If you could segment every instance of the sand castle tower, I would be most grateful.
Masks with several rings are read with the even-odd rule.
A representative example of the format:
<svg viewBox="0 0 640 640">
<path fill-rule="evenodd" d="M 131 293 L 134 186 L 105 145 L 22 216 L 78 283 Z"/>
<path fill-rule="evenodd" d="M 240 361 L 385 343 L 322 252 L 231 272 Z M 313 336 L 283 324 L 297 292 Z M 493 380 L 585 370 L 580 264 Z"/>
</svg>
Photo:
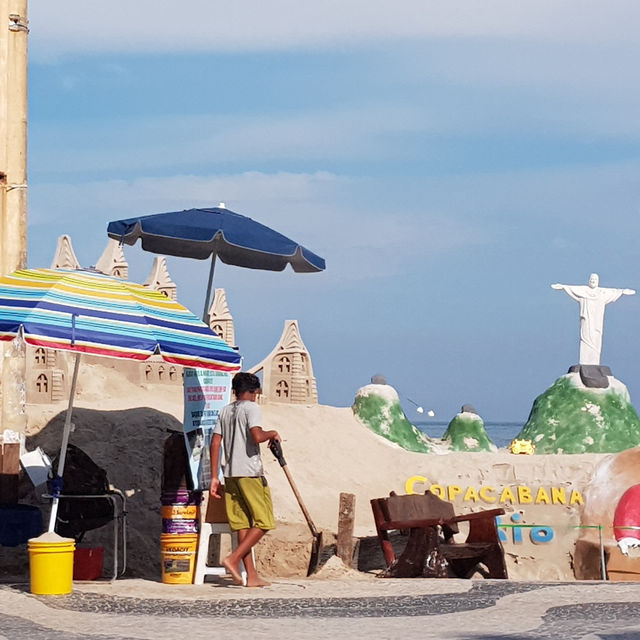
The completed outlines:
<svg viewBox="0 0 640 640">
<path fill-rule="evenodd" d="M 177 286 L 172 280 L 167 267 L 166 258 L 163 256 L 154 258 L 152 269 L 147 279 L 144 283 L 144 286 L 157 290 L 164 294 L 172 300 L 177 300 Z"/>
<path fill-rule="evenodd" d="M 81 266 L 75 254 L 70 236 L 65 234 L 59 237 L 54 258 L 50 267 L 53 269 L 61 268 L 62 269 L 80 269 Z"/>
<path fill-rule="evenodd" d="M 48 349 L 41 347 L 27 346 L 26 402 L 32 404 L 49 404 L 63 401 L 67 398 L 65 382 L 65 363 L 57 350 Z"/>
<path fill-rule="evenodd" d="M 123 252 L 122 245 L 117 240 L 109 239 L 104 251 L 95 266 L 97 270 L 107 275 L 116 277 L 128 280 L 129 268 Z"/>
<path fill-rule="evenodd" d="M 226 297 L 226 292 L 222 287 L 214 290 L 214 296 L 213 301 L 209 310 L 209 325 L 211 329 L 229 345 L 236 349 L 235 338 L 234 321 L 229 309 Z"/>
<path fill-rule="evenodd" d="M 304 404 L 314 404 L 318 403 L 316 380 L 313 374 L 312 364 L 310 355 L 302 340 L 297 320 L 287 320 L 281 337 L 275 348 L 262 362 L 253 367 L 249 371 L 255 374 L 262 372 L 262 396 L 265 401 Z"/>
<path fill-rule="evenodd" d="M 66 361 L 57 350 L 27 345 L 26 358 L 26 403 L 47 404 L 62 401 L 66 397 L 65 388 L 65 379 Z M 58 240 L 51 268 L 78 269 L 82 267 L 75 254 L 70 235 L 61 235 Z"/>
</svg>

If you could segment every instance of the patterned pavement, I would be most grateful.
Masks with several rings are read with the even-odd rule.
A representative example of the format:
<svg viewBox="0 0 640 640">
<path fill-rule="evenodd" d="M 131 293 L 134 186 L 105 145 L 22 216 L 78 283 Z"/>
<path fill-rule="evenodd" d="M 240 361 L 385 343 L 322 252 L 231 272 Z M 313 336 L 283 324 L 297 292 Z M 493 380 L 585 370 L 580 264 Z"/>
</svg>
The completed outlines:
<svg viewBox="0 0 640 640">
<path fill-rule="evenodd" d="M 121 640 L 155 638 L 183 640 L 188 636 L 208 638 L 223 633 L 236 639 L 346 637 L 350 640 L 361 638 L 431 638 L 476 640 L 502 638 L 507 640 L 562 639 L 640 640 L 640 584 L 601 582 L 565 583 L 536 583 L 501 581 L 417 580 L 387 580 L 350 584 L 343 581 L 297 581 L 254 592 L 208 585 L 171 591 L 143 581 L 133 587 L 124 580 L 113 583 L 77 585 L 70 596 L 32 596 L 23 585 L 0 585 L 0 639 L 59 640 Z M 142 597 L 147 590 L 151 597 Z"/>
</svg>

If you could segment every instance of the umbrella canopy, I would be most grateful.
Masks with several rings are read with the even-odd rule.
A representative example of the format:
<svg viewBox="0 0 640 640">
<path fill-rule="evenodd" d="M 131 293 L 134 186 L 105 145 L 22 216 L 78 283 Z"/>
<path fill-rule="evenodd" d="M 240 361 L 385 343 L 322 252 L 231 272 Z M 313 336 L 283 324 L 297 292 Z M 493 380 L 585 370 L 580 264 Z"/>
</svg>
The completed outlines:
<svg viewBox="0 0 640 640">
<path fill-rule="evenodd" d="M 71 416 L 81 353 L 139 360 L 144 360 L 155 354 L 160 354 L 165 361 L 177 364 L 232 372 L 240 369 L 240 355 L 223 341 L 189 310 L 157 291 L 96 272 L 55 269 L 17 270 L 0 278 L 0 340 L 11 340 L 21 334 L 28 344 L 77 352 L 76 356 L 56 478 L 53 484 L 53 500 L 48 531 L 54 531 L 71 424 Z"/>
<path fill-rule="evenodd" d="M 90 271 L 32 269 L 18 271 L 0 278 L 0 340 L 11 340 L 22 330 L 25 341 L 32 345 L 121 358 L 144 360 L 155 354 L 160 354 L 165 361 L 181 365 L 236 372 L 240 367 L 240 355 L 217 336 L 189 310 L 161 293 L 136 284 Z"/>
<path fill-rule="evenodd" d="M 149 215 L 109 222 L 107 232 L 110 237 L 132 246 L 140 238 L 144 250 L 159 254 L 200 259 L 205 259 L 214 254 L 226 264 L 255 269 L 282 271 L 289 263 L 295 272 L 317 272 L 325 269 L 325 260 L 292 240 L 270 228 L 250 218 L 221 207 L 216 208 L 194 209 Z"/>
<path fill-rule="evenodd" d="M 221 206 L 216 208 L 194 209 L 149 215 L 110 222 L 107 229 L 108 236 L 131 246 L 140 238 L 143 250 L 166 255 L 199 259 L 205 259 L 212 256 L 202 320 L 208 324 L 209 299 L 211 294 L 216 257 L 226 264 L 248 268 L 275 271 L 283 271 L 289 263 L 295 272 L 317 272 L 325 269 L 325 260 L 292 240 L 270 228 L 250 218 L 226 209 Z"/>
</svg>

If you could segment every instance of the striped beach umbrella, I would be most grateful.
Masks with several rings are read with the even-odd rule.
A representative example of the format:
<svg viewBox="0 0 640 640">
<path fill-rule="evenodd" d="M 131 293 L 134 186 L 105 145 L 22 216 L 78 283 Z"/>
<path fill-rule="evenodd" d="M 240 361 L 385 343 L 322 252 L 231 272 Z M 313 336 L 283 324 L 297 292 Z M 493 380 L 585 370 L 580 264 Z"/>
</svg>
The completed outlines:
<svg viewBox="0 0 640 640">
<path fill-rule="evenodd" d="M 71 423 L 71 416 L 81 353 L 137 360 L 145 360 L 156 353 L 172 364 L 233 372 L 240 369 L 240 355 L 213 332 L 188 309 L 159 292 L 140 285 L 92 271 L 55 269 L 31 269 L 16 271 L 0 278 L 0 340 L 11 340 L 21 335 L 27 344 L 76 352 L 76 357 L 57 473 L 57 486 L 62 477 Z M 62 489 L 55 491 L 49 530 L 53 532 L 57 511 L 58 496 Z"/>
</svg>

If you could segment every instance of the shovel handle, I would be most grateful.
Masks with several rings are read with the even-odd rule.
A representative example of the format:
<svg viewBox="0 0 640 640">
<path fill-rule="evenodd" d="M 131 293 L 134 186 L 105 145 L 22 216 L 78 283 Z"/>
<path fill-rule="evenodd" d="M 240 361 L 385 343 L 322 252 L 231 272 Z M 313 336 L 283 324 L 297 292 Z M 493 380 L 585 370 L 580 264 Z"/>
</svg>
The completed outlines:
<svg viewBox="0 0 640 640">
<path fill-rule="evenodd" d="M 300 507 L 311 532 L 313 536 L 317 539 L 319 534 L 304 503 L 285 461 L 280 441 L 272 440 L 268 445 L 275 458 L 277 459 L 285 474 L 298 503 Z"/>
<path fill-rule="evenodd" d="M 273 439 L 275 440 L 271 440 L 268 446 L 272 453 L 279 463 L 281 467 L 286 467 L 286 462 L 284 458 L 282 449 L 280 441 Z"/>
<path fill-rule="evenodd" d="M 290 485 L 311 532 L 314 538 L 318 539 L 319 534 L 304 503 L 286 464 L 282 467 L 288 480 Z"/>
</svg>

